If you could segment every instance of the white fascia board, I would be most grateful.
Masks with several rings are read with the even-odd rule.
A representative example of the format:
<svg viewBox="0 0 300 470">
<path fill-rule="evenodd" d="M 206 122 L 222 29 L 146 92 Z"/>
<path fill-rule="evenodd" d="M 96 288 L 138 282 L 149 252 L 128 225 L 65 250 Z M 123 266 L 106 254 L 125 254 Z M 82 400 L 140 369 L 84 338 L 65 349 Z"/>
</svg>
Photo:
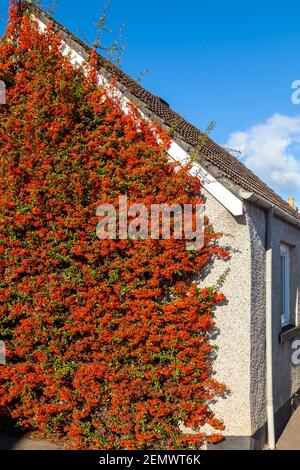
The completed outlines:
<svg viewBox="0 0 300 470">
<path fill-rule="evenodd" d="M 199 178 L 203 187 L 234 216 L 239 216 L 243 215 L 243 202 L 223 185 L 218 181 L 198 163 L 192 164 L 190 171 L 191 175 Z M 176 142 L 172 141 L 168 154 L 176 161 L 181 163 L 183 165 L 189 164 L 190 159 L 188 153 L 179 146 Z"/>
<path fill-rule="evenodd" d="M 199 178 L 203 187 L 209 193 L 233 215 L 237 217 L 243 215 L 244 211 L 242 201 L 217 180 L 199 164 L 193 164 L 190 170 L 191 175 Z M 112 87 L 108 80 L 98 72 L 98 84 L 110 88 L 110 92 L 117 100 L 122 110 L 127 114 L 129 111 L 128 105 L 130 101 L 118 88 Z M 189 163 L 189 156 L 187 152 L 174 141 L 172 140 L 168 153 L 170 157 L 180 164 L 185 165 Z M 84 66 L 85 61 L 79 53 L 73 49 L 62 39 L 62 44 L 61 53 L 65 56 L 69 56 L 71 63 L 75 66 Z M 46 24 L 33 15 L 41 31 L 46 30 Z M 148 119 L 140 109 L 139 111 L 143 117 L 143 118 Z"/>
</svg>

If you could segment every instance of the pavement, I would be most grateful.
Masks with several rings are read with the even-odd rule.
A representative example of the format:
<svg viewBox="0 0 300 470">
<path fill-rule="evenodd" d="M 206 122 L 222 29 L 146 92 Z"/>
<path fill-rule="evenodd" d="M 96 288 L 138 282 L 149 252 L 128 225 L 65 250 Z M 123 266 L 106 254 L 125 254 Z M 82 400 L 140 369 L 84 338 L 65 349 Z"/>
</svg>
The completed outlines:
<svg viewBox="0 0 300 470">
<path fill-rule="evenodd" d="M 33 439 L 23 436 L 18 436 L 0 433 L 0 450 L 62 450 L 63 448 L 50 442 L 43 440 Z"/>
<path fill-rule="evenodd" d="M 289 422 L 279 440 L 277 443 L 276 448 L 278 450 L 300 450 L 300 408 L 299 406 L 293 414 Z"/>
<path fill-rule="evenodd" d="M 0 450 L 62 450 L 63 447 L 44 440 L 32 439 L 27 436 L 6 434 L 1 432 L 0 435 Z M 300 450 L 300 406 L 294 413 L 280 438 L 277 443 L 276 448 L 278 450 Z"/>
</svg>

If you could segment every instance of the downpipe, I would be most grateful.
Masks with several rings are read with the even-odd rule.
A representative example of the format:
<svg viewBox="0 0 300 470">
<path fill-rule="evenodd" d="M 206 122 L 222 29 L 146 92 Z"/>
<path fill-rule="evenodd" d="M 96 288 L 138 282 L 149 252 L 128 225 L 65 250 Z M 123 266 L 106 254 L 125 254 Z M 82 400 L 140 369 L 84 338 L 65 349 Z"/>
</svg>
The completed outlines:
<svg viewBox="0 0 300 470">
<path fill-rule="evenodd" d="M 274 206 L 267 210 L 266 230 L 266 381 L 267 415 L 268 443 L 269 450 L 276 450 L 275 434 L 274 411 L 273 373 L 273 329 L 272 306 L 272 300 L 273 296 L 272 291 L 272 274 L 273 270 L 272 266 L 273 248 L 273 230 Z"/>
</svg>

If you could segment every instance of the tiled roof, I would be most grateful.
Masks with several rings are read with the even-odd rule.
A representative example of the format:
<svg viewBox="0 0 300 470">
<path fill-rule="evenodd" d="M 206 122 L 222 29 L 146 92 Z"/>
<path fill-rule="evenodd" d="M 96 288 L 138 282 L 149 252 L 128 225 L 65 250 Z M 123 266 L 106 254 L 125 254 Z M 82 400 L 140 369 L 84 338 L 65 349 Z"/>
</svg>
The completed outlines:
<svg viewBox="0 0 300 470">
<path fill-rule="evenodd" d="M 100 72 L 105 75 L 114 78 L 126 93 L 137 100 L 152 116 L 158 118 L 164 126 L 175 131 L 175 134 L 188 145 L 193 147 L 199 145 L 199 140 L 203 139 L 203 133 L 193 125 L 170 108 L 168 104 L 159 97 L 151 93 L 127 75 L 117 66 L 99 54 L 98 56 Z M 240 161 L 223 148 L 209 138 L 205 138 L 205 143 L 201 149 L 201 153 L 207 162 L 221 172 L 224 177 L 232 182 L 245 191 L 254 193 L 274 204 L 288 214 L 300 220 L 300 214 L 295 210 L 266 184 Z M 56 29 L 63 34 L 64 40 L 84 55 L 88 56 L 91 52 L 91 48 L 59 23 L 42 10 L 30 2 L 26 6 L 38 17 L 52 23 Z"/>
</svg>

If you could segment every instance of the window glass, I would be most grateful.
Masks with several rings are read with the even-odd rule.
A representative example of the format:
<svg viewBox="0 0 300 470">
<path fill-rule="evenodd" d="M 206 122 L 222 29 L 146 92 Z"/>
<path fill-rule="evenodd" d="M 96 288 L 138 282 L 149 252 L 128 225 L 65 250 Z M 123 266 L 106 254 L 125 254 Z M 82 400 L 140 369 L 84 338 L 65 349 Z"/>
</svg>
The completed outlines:
<svg viewBox="0 0 300 470">
<path fill-rule="evenodd" d="M 283 327 L 288 325 L 291 323 L 290 308 L 290 262 L 289 255 L 290 257 L 289 248 L 285 246 L 281 246 L 280 266 L 281 270 L 281 322 Z"/>
</svg>

